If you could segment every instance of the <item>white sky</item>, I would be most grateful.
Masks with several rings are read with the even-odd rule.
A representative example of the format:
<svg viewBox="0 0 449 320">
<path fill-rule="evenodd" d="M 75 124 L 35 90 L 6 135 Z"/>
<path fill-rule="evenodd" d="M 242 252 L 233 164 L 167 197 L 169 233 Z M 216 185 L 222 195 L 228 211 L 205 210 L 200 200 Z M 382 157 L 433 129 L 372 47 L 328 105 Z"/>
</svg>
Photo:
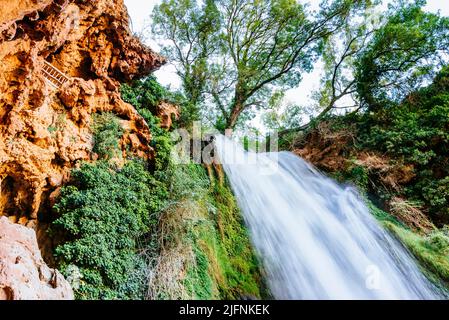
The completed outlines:
<svg viewBox="0 0 449 320">
<path fill-rule="evenodd" d="M 286 94 L 286 100 L 302 105 L 310 104 L 311 100 L 310 95 L 319 88 L 321 71 L 318 64 L 314 71 L 308 74 L 303 74 L 303 79 L 298 87 L 288 90 Z M 155 5 L 161 2 L 160 0 L 124 0 L 131 18 L 133 31 L 140 32 L 151 24 L 151 20 L 150 15 Z M 179 80 L 175 73 L 173 65 L 167 64 L 155 73 L 160 83 L 166 86 L 170 86 L 174 89 L 179 88 L 180 84 Z M 440 11 L 442 15 L 449 16 L 449 0 L 427 0 L 426 10 L 433 12 Z M 159 47 L 151 37 L 149 30 L 145 32 L 147 44 L 154 50 L 159 51 Z M 320 2 L 317 0 L 303 0 L 311 3 L 313 7 Z M 255 122 L 260 121 L 256 118 Z M 385 2 L 394 1 L 388 0 Z"/>
</svg>

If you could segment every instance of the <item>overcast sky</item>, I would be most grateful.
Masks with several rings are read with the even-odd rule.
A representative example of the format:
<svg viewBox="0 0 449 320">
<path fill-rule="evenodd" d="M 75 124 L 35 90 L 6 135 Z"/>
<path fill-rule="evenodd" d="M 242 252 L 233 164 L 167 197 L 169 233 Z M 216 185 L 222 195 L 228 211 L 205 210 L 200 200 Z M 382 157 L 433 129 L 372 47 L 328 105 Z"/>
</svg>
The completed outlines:
<svg viewBox="0 0 449 320">
<path fill-rule="evenodd" d="M 160 0 L 124 0 L 131 18 L 133 31 L 138 32 L 142 31 L 145 27 L 151 25 L 151 20 L 150 15 L 155 5 L 156 4 L 160 3 Z M 287 92 L 286 99 L 287 99 L 300 105 L 306 105 L 311 102 L 310 94 L 319 88 L 321 70 L 318 66 L 312 73 L 303 75 L 303 79 L 298 88 L 293 88 Z M 179 88 L 179 80 L 174 72 L 174 68 L 168 64 L 155 73 L 160 83 L 167 86 L 169 85 L 173 88 Z M 449 0 L 427 0 L 427 10 L 434 12 L 440 11 L 442 15 L 449 16 Z M 152 49 L 157 51 L 160 49 L 153 40 L 148 31 L 148 36 L 146 33 L 147 43 Z M 320 2 L 317 0 L 303 0 L 311 3 L 312 6 L 316 5 Z"/>
</svg>

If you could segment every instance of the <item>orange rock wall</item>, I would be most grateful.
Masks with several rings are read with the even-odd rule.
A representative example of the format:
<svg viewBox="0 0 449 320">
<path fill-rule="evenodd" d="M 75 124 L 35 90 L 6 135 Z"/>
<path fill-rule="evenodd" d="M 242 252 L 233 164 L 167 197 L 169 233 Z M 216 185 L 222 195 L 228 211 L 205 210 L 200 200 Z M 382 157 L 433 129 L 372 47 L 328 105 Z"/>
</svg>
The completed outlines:
<svg viewBox="0 0 449 320">
<path fill-rule="evenodd" d="M 128 15 L 122 0 L 109 1 L 103 0 L 92 1 L 82 0 L 22 0 L 16 1 L 0 0 L 0 139 L 0 215 L 9 216 L 12 221 L 33 226 L 40 220 L 45 220 L 49 195 L 68 179 L 70 170 L 80 161 L 92 159 L 93 136 L 91 129 L 91 115 L 100 112 L 112 112 L 121 118 L 124 126 L 127 130 L 125 142 L 130 144 L 131 152 L 145 158 L 152 157 L 152 151 L 148 144 L 151 138 L 148 126 L 131 105 L 122 101 L 119 91 L 119 83 L 144 76 L 165 63 L 164 59 L 140 43 L 130 32 Z M 41 72 L 45 60 L 71 78 L 61 88 L 52 88 Z"/>
</svg>

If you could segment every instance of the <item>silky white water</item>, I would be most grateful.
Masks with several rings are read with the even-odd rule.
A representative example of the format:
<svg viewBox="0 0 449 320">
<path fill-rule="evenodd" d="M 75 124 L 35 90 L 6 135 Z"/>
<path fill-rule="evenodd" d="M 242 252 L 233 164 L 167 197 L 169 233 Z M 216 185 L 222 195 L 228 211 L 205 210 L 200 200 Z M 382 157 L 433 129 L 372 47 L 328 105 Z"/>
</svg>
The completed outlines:
<svg viewBox="0 0 449 320">
<path fill-rule="evenodd" d="M 319 172 L 305 161 L 293 154 L 287 152 L 258 154 L 244 151 L 242 147 L 223 136 L 216 136 L 215 143 L 216 151 L 230 182 L 249 229 L 252 241 L 260 256 L 267 274 L 267 282 L 274 298 L 279 299 L 437 299 L 442 297 L 438 291 L 419 270 L 415 261 L 399 242 L 385 231 L 372 216 L 357 192 L 352 188 L 339 185 Z"/>
</svg>

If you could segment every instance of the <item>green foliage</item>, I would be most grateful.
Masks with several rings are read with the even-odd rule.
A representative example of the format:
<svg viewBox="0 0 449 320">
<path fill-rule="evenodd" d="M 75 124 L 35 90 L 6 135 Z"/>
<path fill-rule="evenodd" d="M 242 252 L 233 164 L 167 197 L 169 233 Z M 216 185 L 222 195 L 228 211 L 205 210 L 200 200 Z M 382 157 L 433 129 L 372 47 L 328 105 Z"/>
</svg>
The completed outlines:
<svg viewBox="0 0 449 320">
<path fill-rule="evenodd" d="M 196 299 L 203 300 L 212 299 L 217 296 L 214 296 L 214 283 L 210 273 L 209 267 L 210 263 L 208 257 L 203 251 L 203 250 L 194 245 L 193 250 L 195 258 L 195 264 L 188 268 L 187 275 L 184 283 L 190 292 L 191 295 Z"/>
<path fill-rule="evenodd" d="M 160 128 L 159 124 L 160 120 L 154 114 L 156 113 L 156 109 L 160 102 L 170 96 L 169 92 L 159 84 L 154 76 L 150 76 L 142 80 L 135 81 L 132 85 L 124 84 L 121 85 L 121 95 L 123 100 L 133 105 L 142 117 L 144 118 L 148 125 L 152 134 L 151 146 L 155 149 L 157 156 L 155 160 L 155 169 L 160 173 L 166 169 L 169 165 L 171 148 L 172 147 L 169 135 L 164 129 Z"/>
<path fill-rule="evenodd" d="M 159 84 L 154 76 L 150 76 L 142 80 L 134 81 L 131 85 L 125 84 L 121 84 L 121 95 L 123 100 L 134 106 L 139 113 L 146 121 L 150 129 L 154 136 L 158 136 L 163 135 L 163 131 L 159 126 L 159 119 L 155 116 L 157 107 L 161 101 L 167 98 L 169 94 L 166 89 Z"/>
<path fill-rule="evenodd" d="M 181 107 L 181 125 L 188 126 L 194 121 L 199 119 L 200 112 L 199 107 L 204 101 L 209 64 L 208 58 L 218 50 L 219 32 L 221 21 L 215 1 L 207 0 L 202 2 L 186 0 L 167 0 L 156 6 L 153 15 L 153 34 L 158 35 L 164 42 L 171 41 L 173 45 L 163 47 L 162 53 L 177 65 L 177 74 L 181 77 L 183 92 L 177 94 L 177 101 Z"/>
<path fill-rule="evenodd" d="M 366 168 L 360 165 L 351 165 L 347 170 L 343 172 L 341 178 L 340 176 L 340 180 L 345 181 L 350 181 L 354 183 L 359 189 L 366 192 L 368 189 L 369 177 L 368 172 Z"/>
<path fill-rule="evenodd" d="M 195 106 L 203 109 L 202 115 L 213 124 L 219 125 L 220 129 L 235 127 L 254 117 L 254 111 L 269 108 L 269 100 L 278 88 L 284 89 L 296 86 L 300 81 L 304 72 L 310 71 L 322 48 L 321 42 L 332 33 L 344 28 L 346 18 L 352 11 L 365 6 L 372 1 L 351 1 L 345 0 L 323 1 L 318 12 L 314 13 L 295 0 L 245 1 L 208 1 L 166 0 L 155 8 L 153 15 L 153 31 L 164 40 L 164 52 L 176 65 L 183 84 L 183 91 L 188 100 Z M 167 38 L 171 42 L 167 46 Z"/>
<path fill-rule="evenodd" d="M 244 295 L 251 295 L 257 297 L 266 297 L 267 293 L 259 268 L 260 264 L 252 249 L 248 233 L 235 199 L 228 185 L 224 185 L 216 184 L 211 195 L 211 202 L 218 212 L 215 216 L 216 227 L 219 234 L 218 238 L 222 246 L 222 253 L 219 262 L 223 269 L 226 282 L 218 284 L 222 297 L 228 299 L 238 299 Z"/>
<path fill-rule="evenodd" d="M 377 150 L 388 154 L 406 164 L 414 164 L 416 178 L 407 187 L 406 194 L 413 200 L 423 201 L 430 209 L 430 213 L 439 217 L 443 221 L 449 221 L 449 170 L 447 166 L 449 159 L 448 155 L 449 147 L 449 68 L 445 68 L 435 79 L 433 84 L 412 94 L 403 103 L 391 105 L 387 110 L 380 110 L 375 113 L 363 116 L 359 123 L 359 139 L 362 143 L 361 147 Z"/>
<path fill-rule="evenodd" d="M 399 238 L 418 260 L 426 270 L 428 276 L 439 286 L 441 279 L 447 286 L 449 283 L 449 254 L 447 250 L 449 242 L 449 236 L 443 231 L 435 231 L 426 237 L 415 233 L 405 228 L 398 227 L 397 225 L 388 222 L 385 226 Z"/>
<path fill-rule="evenodd" d="M 432 231 L 430 234 L 426 235 L 419 234 L 414 232 L 388 213 L 378 208 L 371 201 L 366 200 L 368 206 L 372 214 L 406 246 L 419 262 L 426 276 L 444 291 L 449 284 L 449 233 L 447 228 Z M 442 286 L 445 284 L 446 288 Z"/>
<path fill-rule="evenodd" d="M 142 80 L 133 81 L 132 85 L 124 84 L 121 85 L 121 95 L 123 100 L 133 105 L 137 109 L 147 109 L 154 112 L 156 107 L 159 103 L 162 100 L 166 97 L 167 93 L 165 89 L 159 84 L 154 76 L 149 76 Z"/>
<path fill-rule="evenodd" d="M 264 286 L 260 272 L 259 264 L 250 244 L 248 233 L 243 222 L 237 205 L 230 189 L 226 185 L 215 184 L 211 185 L 203 167 L 195 164 L 174 166 L 170 172 L 169 179 L 171 204 L 165 209 L 161 222 L 168 231 L 159 242 L 165 244 L 163 254 L 183 262 L 187 269 L 184 277 L 169 284 L 165 279 L 163 284 L 156 282 L 151 290 L 158 290 L 154 295 L 159 298 L 180 299 L 237 299 L 244 295 L 259 297 L 264 294 Z M 179 289 L 175 291 L 181 285 L 188 295 L 182 295 Z M 170 266 L 158 266 L 162 270 L 168 270 Z M 176 274 L 169 278 L 177 278 L 180 271 L 176 269 Z"/>
<path fill-rule="evenodd" d="M 158 221 L 156 214 L 165 200 L 166 190 L 163 184 L 155 180 L 142 163 L 135 161 L 129 161 L 120 169 L 112 168 L 108 162 L 100 161 L 95 164 L 85 164 L 79 169 L 73 171 L 71 184 L 62 188 L 60 198 L 54 209 L 59 217 L 53 224 L 53 230 L 63 232 L 67 240 L 56 248 L 55 253 L 59 268 L 64 272 L 75 266 L 79 268 L 82 277 L 76 296 L 80 299 L 135 299 L 142 298 L 145 290 L 145 263 L 138 255 L 137 241 Z"/>
<path fill-rule="evenodd" d="M 305 108 L 295 104 L 291 103 L 284 103 L 285 93 L 286 92 L 280 91 L 274 93 L 268 102 L 269 109 L 262 115 L 262 119 L 264 124 L 266 128 L 272 131 L 276 131 L 276 132 L 300 127 L 303 122 L 303 117 L 306 113 Z"/>
<path fill-rule="evenodd" d="M 355 78 L 357 83 L 357 93 L 370 110 L 382 108 L 391 101 L 400 101 L 409 93 L 423 85 L 427 81 L 432 79 L 441 66 L 449 46 L 449 19 L 432 13 L 427 13 L 421 10 L 426 1 L 418 0 L 410 4 L 400 1 L 396 4 L 390 5 L 387 23 L 376 31 L 372 40 L 357 62 Z"/>
<path fill-rule="evenodd" d="M 123 133 L 123 130 L 119 122 L 119 119 L 114 115 L 110 113 L 105 113 L 101 114 L 95 114 L 93 118 L 94 122 L 93 128 L 94 134 L 94 146 L 93 151 L 98 154 L 100 158 L 105 158 L 109 159 L 121 156 L 121 152 L 119 144 L 119 141 Z"/>
<path fill-rule="evenodd" d="M 158 283 L 152 277 L 156 271 L 155 261 L 164 261 L 164 256 L 168 251 L 183 262 L 170 281 L 182 292 L 189 292 L 189 298 L 213 299 L 222 297 L 237 298 L 244 294 L 260 296 L 259 288 L 262 282 L 257 261 L 249 243 L 249 238 L 230 190 L 226 187 L 212 187 L 203 167 L 195 164 L 175 165 L 171 159 L 172 145 L 167 131 L 161 129 L 154 114 L 156 106 L 170 95 L 153 77 L 129 85 L 123 84 L 121 88 L 123 99 L 134 105 L 150 126 L 153 138 L 151 143 L 156 152 L 156 157 L 151 166 L 151 172 L 138 160 L 126 159 L 124 167 L 119 167 L 111 160 L 120 154 L 119 140 L 123 133 L 117 117 L 108 113 L 95 116 L 93 125 L 95 140 L 94 150 L 103 159 L 93 164 L 85 164 L 72 172 L 72 181 L 62 188 L 60 197 L 54 208 L 57 217 L 51 229 L 64 237 L 55 250 L 56 265 L 72 283 L 77 299 L 147 299 L 148 283 Z M 186 296 L 172 289 L 165 278 L 174 265 L 170 264 L 164 269 L 162 290 L 149 288 L 155 291 L 153 298 L 177 298 Z M 177 279 L 183 273 L 183 280 Z M 166 225 L 171 231 L 166 233 Z M 179 247 L 187 249 L 178 251 Z"/>
<path fill-rule="evenodd" d="M 189 267 L 185 283 L 194 297 L 198 299 L 238 299 L 244 296 L 260 297 L 266 293 L 259 268 L 259 263 L 253 251 L 249 241 L 249 237 L 232 194 L 228 187 L 216 185 L 208 195 L 197 203 L 201 209 L 209 214 L 190 226 L 188 236 L 193 245 L 196 263 Z"/>
<path fill-rule="evenodd" d="M 329 114 L 351 112 L 355 110 L 372 111 L 386 109 L 399 102 L 412 92 L 429 83 L 435 75 L 448 60 L 449 18 L 426 12 L 424 8 L 425 1 L 415 0 L 391 3 L 389 9 L 378 15 L 363 7 L 348 14 L 345 25 L 326 36 L 323 40 L 320 54 L 324 63 L 324 70 L 319 90 L 313 94 L 315 102 L 308 107 L 310 116 L 318 120 Z M 370 10 L 378 5 L 380 1 L 372 1 L 366 5 Z"/>
</svg>

